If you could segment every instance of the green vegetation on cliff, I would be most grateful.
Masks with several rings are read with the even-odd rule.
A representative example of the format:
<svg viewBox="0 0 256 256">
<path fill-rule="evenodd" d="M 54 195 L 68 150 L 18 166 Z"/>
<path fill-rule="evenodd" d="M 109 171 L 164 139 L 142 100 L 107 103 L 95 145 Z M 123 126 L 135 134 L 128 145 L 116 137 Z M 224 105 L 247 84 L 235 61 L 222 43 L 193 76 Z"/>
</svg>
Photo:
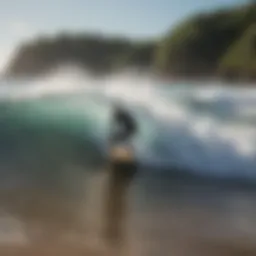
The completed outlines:
<svg viewBox="0 0 256 256">
<path fill-rule="evenodd" d="M 181 24 L 169 33 L 160 43 L 156 56 L 156 67 L 161 70 L 178 76 L 209 76 L 216 75 L 221 60 L 226 53 L 236 40 L 242 36 L 246 30 L 256 22 L 256 4 L 251 5 L 230 10 L 222 10 L 203 15 L 199 15 L 188 20 Z M 250 41 L 242 47 L 248 47 L 254 41 Z M 233 51 L 233 55 L 238 54 Z"/>
<path fill-rule="evenodd" d="M 230 77 L 237 76 L 237 72 L 242 79 L 243 77 L 250 78 L 256 78 L 256 25 L 251 25 L 238 40 L 233 43 L 230 47 L 227 52 L 221 60 L 219 67 L 219 71 L 222 75 Z"/>
<path fill-rule="evenodd" d="M 14 75 L 34 75 L 46 72 L 57 66 L 64 64 L 77 64 L 87 70 L 98 73 L 104 73 L 128 67 L 149 68 L 169 76 L 186 77 L 195 77 L 225 75 L 234 72 L 239 76 L 250 77 L 255 76 L 256 50 L 256 3 L 246 5 L 231 9 L 218 10 L 214 12 L 197 15 L 184 21 L 165 35 L 164 37 L 154 41 L 142 43 L 123 38 L 115 38 L 83 34 L 74 36 L 70 35 L 60 35 L 53 38 L 41 38 L 33 42 L 27 43 L 20 47 L 15 57 L 10 64 L 7 74 Z"/>
<path fill-rule="evenodd" d="M 95 35 L 78 35 L 74 36 L 70 35 L 61 35 L 54 38 L 40 38 L 34 42 L 26 44 L 20 48 L 10 65 L 9 72 L 12 75 L 24 75 L 29 74 L 34 75 L 44 73 L 57 66 L 65 64 L 76 64 L 90 71 L 97 72 L 107 72 L 111 70 L 120 57 L 131 51 L 134 45 L 129 40 L 121 39 L 110 39 Z"/>
</svg>

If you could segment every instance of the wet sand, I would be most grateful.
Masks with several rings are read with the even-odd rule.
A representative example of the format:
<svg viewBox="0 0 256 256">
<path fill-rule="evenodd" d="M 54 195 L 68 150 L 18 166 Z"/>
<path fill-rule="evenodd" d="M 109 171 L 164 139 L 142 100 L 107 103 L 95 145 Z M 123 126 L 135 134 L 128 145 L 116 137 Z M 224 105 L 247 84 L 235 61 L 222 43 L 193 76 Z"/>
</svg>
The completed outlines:
<svg viewBox="0 0 256 256">
<path fill-rule="evenodd" d="M 84 194 L 78 201 L 74 202 L 72 197 L 64 197 L 65 200 L 60 200 L 59 196 L 51 196 L 45 192 L 42 201 L 38 200 L 38 192 L 30 192 L 24 197 L 32 200 L 22 201 L 22 192 L 16 192 L 4 202 L 4 193 L 1 198 L 2 208 L 10 209 L 10 215 L 23 223 L 20 229 L 10 221 L 9 228 L 5 226 L 6 231 L 1 223 L 8 225 L 8 220 L 0 223 L 1 238 L 10 233 L 20 232 L 20 238 L 23 234 L 23 240 L 7 242 L 0 238 L 0 255 L 43 255 L 47 256 L 54 255 L 128 255 L 135 256 L 139 255 L 146 256 L 172 255 L 177 256 L 246 256 L 256 255 L 256 189 L 249 189 L 233 186 L 219 186 L 214 183 L 169 177 L 164 177 L 156 173 L 151 173 L 144 170 L 136 176 L 128 192 L 128 206 L 123 228 L 124 236 L 122 243 L 107 244 L 102 235 L 102 228 L 105 222 L 103 211 L 106 183 L 106 174 L 98 173 L 89 175 L 84 184 L 86 188 Z M 37 232 L 41 228 L 42 232 Z"/>
</svg>

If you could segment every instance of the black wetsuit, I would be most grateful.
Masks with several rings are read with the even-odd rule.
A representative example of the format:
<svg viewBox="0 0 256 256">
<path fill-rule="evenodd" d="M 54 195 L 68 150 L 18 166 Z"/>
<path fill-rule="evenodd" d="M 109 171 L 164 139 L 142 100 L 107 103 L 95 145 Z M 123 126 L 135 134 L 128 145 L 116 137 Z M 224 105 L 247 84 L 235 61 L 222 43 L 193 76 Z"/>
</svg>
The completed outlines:
<svg viewBox="0 0 256 256">
<path fill-rule="evenodd" d="M 118 128 L 118 130 L 113 132 L 112 135 L 112 142 L 122 142 L 127 141 L 133 137 L 137 130 L 137 126 L 136 123 L 134 119 L 129 112 L 125 110 L 122 108 L 116 108 L 114 112 L 113 120 L 115 129 L 116 128 Z"/>
</svg>

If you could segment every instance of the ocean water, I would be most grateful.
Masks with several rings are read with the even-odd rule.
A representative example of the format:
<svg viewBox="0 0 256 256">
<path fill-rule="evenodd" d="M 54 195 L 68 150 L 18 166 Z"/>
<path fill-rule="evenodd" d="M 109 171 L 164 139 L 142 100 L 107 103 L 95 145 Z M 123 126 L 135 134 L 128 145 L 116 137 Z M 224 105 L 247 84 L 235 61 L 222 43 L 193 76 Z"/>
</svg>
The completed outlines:
<svg viewBox="0 0 256 256">
<path fill-rule="evenodd" d="M 186 82 L 165 84 L 146 77 L 131 77 L 123 75 L 97 80 L 76 74 L 62 74 L 36 81 L 24 82 L 2 82 L 1 93 L 1 115 L 2 129 L 18 131 L 25 133 L 30 129 L 42 136 L 48 131 L 75 137 L 92 150 L 99 150 L 98 154 L 105 154 L 107 147 L 107 138 L 111 124 L 111 105 L 113 101 L 120 101 L 133 113 L 139 124 L 139 132 L 134 142 L 140 163 L 153 166 L 180 167 L 206 175 L 229 176 L 239 176 L 251 179 L 256 177 L 254 172 L 256 165 L 255 159 L 256 141 L 255 127 L 256 123 L 256 89 L 249 85 L 244 85 L 233 87 L 216 82 L 208 83 L 201 82 L 197 84 Z"/>
<path fill-rule="evenodd" d="M 208 255 L 236 255 L 242 250 L 251 250 L 253 244 L 256 240 L 254 181 L 256 185 L 256 90 L 250 85 L 230 86 L 217 81 L 211 82 L 164 82 L 155 80 L 149 76 L 124 74 L 98 79 L 93 78 L 81 73 L 67 71 L 36 80 L 24 81 L 2 81 L 0 88 L 0 189 L 2 217 L 3 229 L 15 230 L 17 238 L 28 243 L 30 229 L 36 230 L 43 226 L 52 229 L 86 230 L 93 238 L 100 225 L 101 203 L 104 198 L 104 167 L 108 145 L 107 137 L 111 128 L 111 106 L 114 101 L 123 102 L 136 118 L 140 128 L 134 143 L 140 167 L 137 177 L 132 185 L 130 198 L 133 217 L 129 226 L 133 238 L 132 247 L 136 248 L 132 255 L 163 255 L 167 251 L 173 251 L 174 255 L 195 255 L 207 251 Z M 218 251 L 214 253 L 215 247 L 220 248 L 227 247 L 227 252 Z M 6 244 L 8 232 L 5 231 L 2 241 Z M 237 183 L 242 181 L 246 184 L 241 188 Z M 187 244 L 187 254 L 183 244 Z M 32 223 L 28 229 L 26 223 Z"/>
</svg>

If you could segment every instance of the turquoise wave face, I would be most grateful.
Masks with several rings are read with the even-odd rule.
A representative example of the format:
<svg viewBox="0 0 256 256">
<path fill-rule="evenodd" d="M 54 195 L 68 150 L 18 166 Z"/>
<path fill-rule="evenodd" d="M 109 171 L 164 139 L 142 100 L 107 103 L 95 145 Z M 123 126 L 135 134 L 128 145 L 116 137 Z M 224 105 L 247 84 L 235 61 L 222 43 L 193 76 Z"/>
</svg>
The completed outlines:
<svg viewBox="0 0 256 256">
<path fill-rule="evenodd" d="M 95 106 L 84 98 L 79 101 L 72 99 L 68 100 L 63 98 L 56 97 L 37 100 L 29 100 L 17 102 L 2 102 L 0 109 L 0 141 L 1 175 L 6 178 L 1 179 L 2 186 L 11 186 L 19 179 L 24 179 L 31 184 L 46 186 L 54 185 L 63 183 L 65 169 L 71 169 L 75 167 L 80 167 L 81 172 L 86 172 L 88 169 L 97 167 L 104 164 L 104 153 L 102 149 L 102 139 L 104 135 L 102 131 L 106 131 L 106 125 L 103 111 L 95 110 L 100 106 Z"/>
</svg>

